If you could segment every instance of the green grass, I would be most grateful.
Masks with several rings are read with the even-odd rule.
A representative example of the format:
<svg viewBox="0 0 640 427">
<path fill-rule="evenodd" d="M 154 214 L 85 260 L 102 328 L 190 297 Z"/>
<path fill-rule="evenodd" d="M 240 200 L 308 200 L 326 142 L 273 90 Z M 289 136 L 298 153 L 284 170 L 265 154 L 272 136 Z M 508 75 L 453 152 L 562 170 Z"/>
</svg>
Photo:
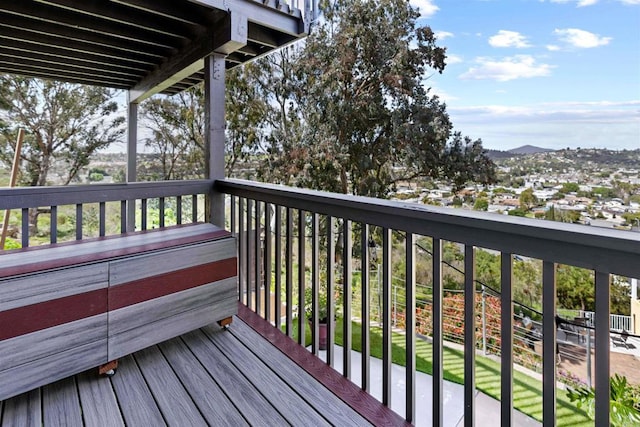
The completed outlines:
<svg viewBox="0 0 640 427">
<path fill-rule="evenodd" d="M 542 382 L 520 372 L 514 370 L 513 393 L 514 408 L 542 422 Z M 476 355 L 476 388 L 486 394 L 500 400 L 500 364 L 490 359 Z M 593 426 L 593 422 L 588 418 L 587 414 L 569 401 L 565 391 L 558 389 L 556 416 L 558 426 Z M 460 384 L 464 384 L 464 352 L 446 347 L 443 351 L 444 367 L 443 378 L 449 381 Z M 423 340 L 416 340 L 416 370 L 428 374 L 433 372 L 431 343 Z M 392 360 L 394 364 L 406 366 L 405 335 L 397 333 L 392 333 Z M 382 332 L 380 328 L 372 327 L 370 331 L 370 353 L 372 357 L 382 358 Z M 352 350 L 361 351 L 361 323 L 352 322 Z M 342 345 L 343 341 L 342 330 L 342 319 L 337 319 L 335 337 L 336 344 Z M 307 345 L 311 344 L 310 329 L 305 328 Z M 294 321 L 293 337 L 297 337 L 297 322 Z"/>
</svg>

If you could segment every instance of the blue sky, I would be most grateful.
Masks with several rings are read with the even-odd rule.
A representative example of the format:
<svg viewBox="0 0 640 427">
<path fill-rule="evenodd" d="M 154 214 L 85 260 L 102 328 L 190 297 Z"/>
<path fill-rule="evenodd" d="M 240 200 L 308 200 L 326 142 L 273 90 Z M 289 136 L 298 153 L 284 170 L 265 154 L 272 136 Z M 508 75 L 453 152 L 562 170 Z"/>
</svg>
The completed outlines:
<svg viewBox="0 0 640 427">
<path fill-rule="evenodd" d="M 425 83 L 446 102 L 448 111 L 456 129 L 473 138 L 482 138 L 485 148 L 508 149 L 528 144 L 549 148 L 588 147 L 618 149 L 640 149 L 640 0 L 410 0 L 421 12 L 420 25 L 429 25 L 438 36 L 438 44 L 447 48 L 447 66 L 443 74 L 432 74 Z"/>
</svg>

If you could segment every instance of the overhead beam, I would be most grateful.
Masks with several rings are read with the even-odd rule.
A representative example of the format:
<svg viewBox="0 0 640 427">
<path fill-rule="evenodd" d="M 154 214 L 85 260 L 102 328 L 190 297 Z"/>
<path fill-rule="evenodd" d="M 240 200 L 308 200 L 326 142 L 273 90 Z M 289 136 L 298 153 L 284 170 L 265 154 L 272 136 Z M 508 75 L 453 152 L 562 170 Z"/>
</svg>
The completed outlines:
<svg viewBox="0 0 640 427">
<path fill-rule="evenodd" d="M 203 69 L 204 65 L 203 58 L 214 53 L 227 55 L 241 48 L 247 44 L 248 23 L 246 15 L 239 13 L 227 13 L 216 25 L 210 28 L 185 48 L 171 57 L 163 64 L 131 89 L 129 94 L 131 101 L 138 103 L 149 97 L 166 89 L 185 78 Z"/>
</svg>

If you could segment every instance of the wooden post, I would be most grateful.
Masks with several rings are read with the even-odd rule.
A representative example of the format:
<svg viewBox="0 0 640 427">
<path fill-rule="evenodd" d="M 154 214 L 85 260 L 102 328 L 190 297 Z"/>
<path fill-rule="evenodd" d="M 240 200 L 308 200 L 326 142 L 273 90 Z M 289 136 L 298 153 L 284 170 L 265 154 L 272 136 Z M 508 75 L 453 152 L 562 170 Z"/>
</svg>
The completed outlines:
<svg viewBox="0 0 640 427">
<path fill-rule="evenodd" d="M 19 165 L 21 149 L 22 144 L 24 136 L 24 129 L 20 128 L 18 131 L 16 145 L 10 179 L 9 187 L 13 187 L 16 185 L 17 175 L 19 169 Z M 6 236 L 8 229 L 10 213 L 8 208 L 5 212 L 3 220 L 2 231 L 0 238 L 0 249 L 4 250 Z"/>
</svg>

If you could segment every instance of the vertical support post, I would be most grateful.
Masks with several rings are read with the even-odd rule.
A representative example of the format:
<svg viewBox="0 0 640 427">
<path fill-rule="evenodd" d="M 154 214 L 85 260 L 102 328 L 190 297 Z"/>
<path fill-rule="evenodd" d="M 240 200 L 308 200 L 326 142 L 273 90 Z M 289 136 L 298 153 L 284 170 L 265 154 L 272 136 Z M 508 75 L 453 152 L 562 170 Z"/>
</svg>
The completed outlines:
<svg viewBox="0 0 640 427">
<path fill-rule="evenodd" d="M 556 370 L 557 356 L 556 323 L 555 319 L 556 311 L 556 267 L 555 263 L 548 261 L 543 261 L 543 425 L 555 426 L 556 422 Z"/>
<path fill-rule="evenodd" d="M 275 245 L 274 249 L 275 255 L 275 288 L 274 321 L 275 319 L 274 326 L 280 330 L 282 314 L 282 234 L 282 209 L 280 205 L 274 205 L 275 215 Z"/>
<path fill-rule="evenodd" d="M 443 426 L 443 371 L 443 284 L 442 261 L 443 244 L 441 239 L 437 238 L 433 238 L 432 247 L 433 295 L 433 302 L 432 306 L 433 312 L 433 380 L 433 426 Z"/>
<path fill-rule="evenodd" d="M 305 304 L 306 277 L 306 257 L 305 253 L 306 237 L 306 213 L 302 210 L 298 210 L 298 304 L 298 343 L 304 346 L 306 333 L 305 324 L 306 323 L 304 306 Z"/>
<path fill-rule="evenodd" d="M 335 293 L 335 236 L 334 229 L 335 221 L 332 216 L 326 216 L 327 230 L 327 246 L 326 250 L 327 256 L 327 270 L 326 274 L 327 300 L 327 342 L 326 363 L 333 368 L 334 358 L 334 350 L 333 346 L 335 339 L 335 303 L 334 299 Z"/>
<path fill-rule="evenodd" d="M 610 351 L 609 347 L 610 337 L 609 323 L 610 313 L 610 276 L 609 272 L 595 271 L 595 332 L 596 336 L 595 351 L 595 382 L 596 386 L 595 397 L 595 425 L 600 426 L 609 425 L 610 417 Z M 587 333 L 591 334 L 591 329 L 587 329 Z"/>
<path fill-rule="evenodd" d="M 131 101 L 131 94 L 128 92 L 127 99 L 128 110 L 127 115 L 127 158 L 126 181 L 128 183 L 137 182 L 137 133 L 138 111 L 138 104 Z M 127 200 L 126 217 L 126 231 L 130 232 L 135 230 L 135 209 L 136 199 L 132 200 Z"/>
<path fill-rule="evenodd" d="M 513 393 L 513 298 L 512 278 L 513 274 L 512 253 L 502 252 L 501 257 L 501 294 L 500 298 L 501 306 L 501 399 L 501 426 L 506 427 L 510 427 L 512 423 Z M 483 287 L 483 311 L 484 309 L 484 285 Z"/>
<path fill-rule="evenodd" d="M 352 256 L 352 232 L 351 221 L 345 218 L 343 221 L 343 306 L 344 313 L 343 322 L 343 376 L 349 379 L 351 378 L 351 357 L 352 335 L 352 315 L 351 311 L 352 299 Z"/>
<path fill-rule="evenodd" d="M 392 271 L 391 261 L 392 241 L 391 230 L 387 228 L 382 228 L 382 276 L 382 283 L 383 303 L 382 314 L 383 336 L 383 373 L 382 402 L 386 407 L 391 407 L 392 385 L 392 340 L 391 309 L 391 293 Z M 434 362 L 434 370 L 436 368 Z"/>
<path fill-rule="evenodd" d="M 204 85 L 205 89 L 205 171 L 207 179 L 213 181 L 225 178 L 225 163 L 224 159 L 225 143 L 225 56 L 220 54 L 212 54 L 204 59 L 205 65 L 204 69 L 205 75 Z M 224 195 L 214 189 L 211 184 L 208 200 L 209 221 L 218 226 L 224 228 Z"/>
<path fill-rule="evenodd" d="M 473 246 L 467 244 L 465 247 L 465 258 L 464 262 L 465 268 L 464 319 L 464 423 L 465 427 L 471 427 L 475 426 L 475 349 L 476 345 L 475 330 L 475 251 Z"/>
<path fill-rule="evenodd" d="M 414 234 L 406 232 L 406 265 L 405 278 L 406 294 L 405 309 L 406 317 L 405 326 L 406 332 L 405 336 L 406 342 L 406 407 L 405 418 L 408 423 L 415 423 L 415 394 L 416 386 L 415 382 L 416 360 L 415 326 L 416 322 L 416 315 L 415 286 L 416 278 Z"/>
<path fill-rule="evenodd" d="M 361 388 L 368 393 L 370 389 L 370 297 L 370 292 L 369 288 L 370 276 L 369 235 L 369 224 L 362 222 L 361 227 L 361 307 Z"/>
</svg>

